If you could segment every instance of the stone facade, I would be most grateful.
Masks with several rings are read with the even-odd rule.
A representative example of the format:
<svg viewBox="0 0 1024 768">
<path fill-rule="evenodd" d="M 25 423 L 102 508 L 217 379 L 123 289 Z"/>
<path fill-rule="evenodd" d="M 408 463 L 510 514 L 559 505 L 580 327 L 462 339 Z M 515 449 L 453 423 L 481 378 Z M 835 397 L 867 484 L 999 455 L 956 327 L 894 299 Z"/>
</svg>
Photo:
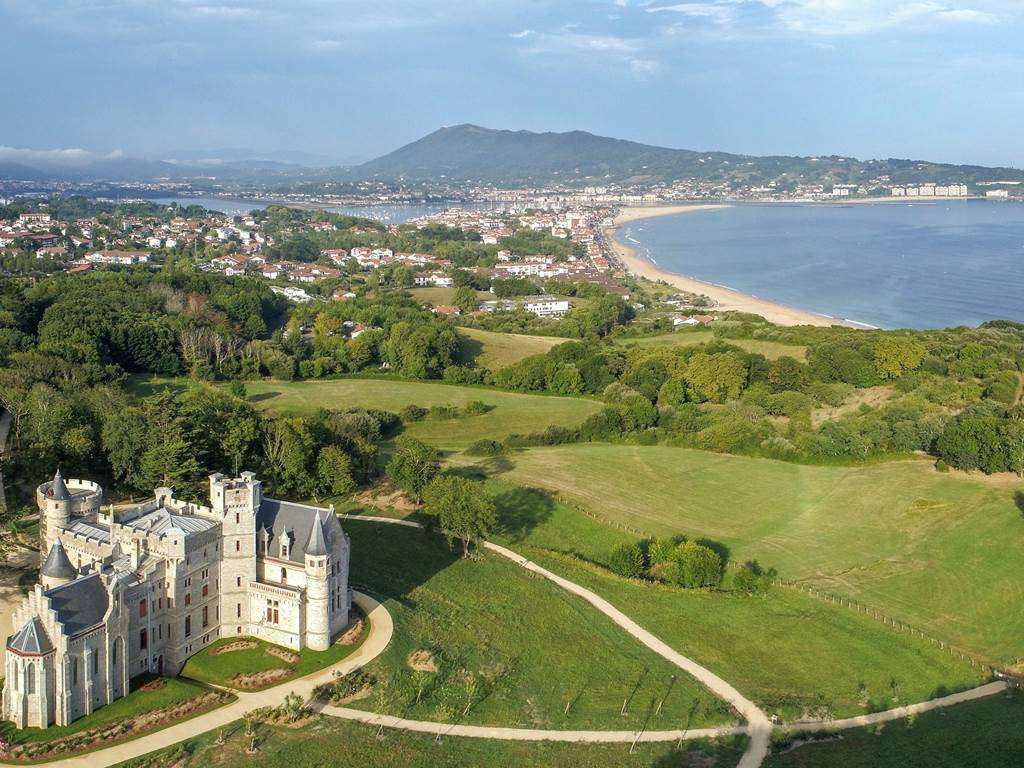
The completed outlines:
<svg viewBox="0 0 1024 768">
<path fill-rule="evenodd" d="M 23 727 L 67 724 L 126 694 L 130 679 L 142 673 L 178 674 L 188 658 L 220 637 L 252 635 L 289 648 L 326 650 L 348 622 L 352 599 L 348 583 L 350 544 L 332 509 L 323 509 L 263 497 L 260 481 L 249 471 L 232 480 L 215 473 L 210 479 L 210 506 L 203 506 L 175 499 L 170 488 L 157 488 L 152 499 L 128 509 L 102 511 L 102 488 L 88 481 L 64 480 L 59 474 L 36 490 L 41 516 L 41 551 L 48 553 L 40 571 L 40 582 L 13 616 L 18 631 L 7 640 L 1 717 Z"/>
</svg>

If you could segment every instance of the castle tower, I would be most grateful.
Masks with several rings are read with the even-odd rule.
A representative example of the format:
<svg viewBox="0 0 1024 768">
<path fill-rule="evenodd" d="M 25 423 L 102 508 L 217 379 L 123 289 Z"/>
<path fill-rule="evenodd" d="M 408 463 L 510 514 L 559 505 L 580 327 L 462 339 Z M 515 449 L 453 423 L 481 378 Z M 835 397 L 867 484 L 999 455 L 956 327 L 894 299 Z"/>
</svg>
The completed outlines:
<svg viewBox="0 0 1024 768">
<path fill-rule="evenodd" d="M 68 557 L 60 539 L 56 538 L 50 549 L 48 554 L 40 569 L 40 581 L 46 591 L 66 583 L 76 578 L 78 573 Z"/>
<path fill-rule="evenodd" d="M 322 651 L 328 649 L 331 642 L 330 623 L 330 596 L 328 580 L 330 565 L 330 553 L 327 543 L 320 511 L 318 510 L 305 547 L 306 601 L 306 646 L 314 650 Z"/>
<path fill-rule="evenodd" d="M 238 479 L 226 479 L 219 473 L 210 476 L 210 506 L 222 523 L 222 540 L 220 617 L 223 636 L 248 634 L 248 584 L 256 580 L 256 516 L 262 501 L 261 483 L 253 472 L 243 472 Z"/>
<path fill-rule="evenodd" d="M 52 481 L 41 485 L 37 493 L 37 503 L 40 509 L 40 537 L 41 551 L 49 552 L 60 531 L 69 526 L 71 515 L 71 495 L 58 468 Z"/>
</svg>

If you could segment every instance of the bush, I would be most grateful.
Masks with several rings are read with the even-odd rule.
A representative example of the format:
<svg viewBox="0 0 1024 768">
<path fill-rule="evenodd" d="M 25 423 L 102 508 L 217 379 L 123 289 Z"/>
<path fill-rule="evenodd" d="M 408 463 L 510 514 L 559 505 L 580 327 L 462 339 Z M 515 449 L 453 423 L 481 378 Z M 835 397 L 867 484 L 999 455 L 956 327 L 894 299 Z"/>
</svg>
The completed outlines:
<svg viewBox="0 0 1024 768">
<path fill-rule="evenodd" d="M 504 447 L 502 443 L 491 439 L 481 439 L 470 445 L 465 451 L 466 455 L 486 457 L 492 457 L 500 455 L 504 452 Z"/>
<path fill-rule="evenodd" d="M 459 414 L 458 408 L 448 405 L 435 405 L 430 408 L 430 418 L 437 420 L 448 420 L 458 418 Z"/>
<path fill-rule="evenodd" d="M 642 578 L 646 570 L 643 552 L 639 543 L 623 543 L 613 550 L 609 559 L 609 564 L 612 571 L 617 574 L 629 578 Z"/>
<path fill-rule="evenodd" d="M 935 469 L 940 472 L 945 473 L 949 472 L 950 468 L 949 464 L 945 460 L 940 458 L 935 463 Z"/>
<path fill-rule="evenodd" d="M 410 423 L 420 421 L 424 419 L 428 413 L 427 409 L 416 405 L 408 405 L 399 412 L 399 417 L 402 422 Z"/>
<path fill-rule="evenodd" d="M 464 413 L 469 416 L 481 415 L 488 412 L 495 407 L 478 400 L 468 402 L 464 407 Z"/>
<path fill-rule="evenodd" d="M 447 383 L 454 384 L 477 384 L 481 383 L 483 376 L 483 370 L 461 366 L 454 365 L 444 368 L 442 375 L 442 380 Z"/>
<path fill-rule="evenodd" d="M 751 594 L 761 593 L 767 590 L 773 578 L 777 575 L 775 569 L 763 570 L 757 561 L 747 561 L 739 569 L 733 579 L 733 587 L 735 591 Z"/>
</svg>

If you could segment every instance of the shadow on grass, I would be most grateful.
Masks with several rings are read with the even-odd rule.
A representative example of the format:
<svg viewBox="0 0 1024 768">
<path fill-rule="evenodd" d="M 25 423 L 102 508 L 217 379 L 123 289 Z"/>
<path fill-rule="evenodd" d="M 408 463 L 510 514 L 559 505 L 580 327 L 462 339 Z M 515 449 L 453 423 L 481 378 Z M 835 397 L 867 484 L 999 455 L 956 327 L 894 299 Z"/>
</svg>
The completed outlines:
<svg viewBox="0 0 1024 768">
<path fill-rule="evenodd" d="M 249 402 L 261 402 L 272 399 L 281 395 L 283 393 L 276 391 L 270 391 L 251 395 L 247 398 Z"/>
<path fill-rule="evenodd" d="M 483 350 L 483 344 L 478 340 L 464 335 L 460 335 L 458 344 L 457 357 L 458 362 L 463 365 L 473 365 Z"/>
<path fill-rule="evenodd" d="M 494 499 L 500 530 L 512 541 L 517 543 L 523 541 L 537 527 L 550 519 L 556 507 L 556 503 L 551 493 L 543 489 L 522 487 L 513 487 L 502 491 Z"/>
<path fill-rule="evenodd" d="M 1014 493 L 1014 500 L 1017 507 L 1020 512 L 1024 517 L 1024 491 L 1019 490 Z"/>
</svg>

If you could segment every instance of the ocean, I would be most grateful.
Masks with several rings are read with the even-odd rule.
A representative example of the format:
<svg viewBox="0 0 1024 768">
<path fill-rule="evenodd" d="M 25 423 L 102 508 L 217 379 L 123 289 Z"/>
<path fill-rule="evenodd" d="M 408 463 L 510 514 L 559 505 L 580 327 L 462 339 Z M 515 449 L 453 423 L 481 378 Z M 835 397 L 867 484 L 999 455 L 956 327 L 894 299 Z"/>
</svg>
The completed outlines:
<svg viewBox="0 0 1024 768">
<path fill-rule="evenodd" d="M 1024 203 L 975 201 L 860 204 L 741 204 L 733 207 L 635 221 L 622 226 L 615 237 L 667 271 L 702 279 L 787 305 L 883 328 L 937 328 L 979 324 L 997 318 L 1024 322 Z"/>
</svg>

